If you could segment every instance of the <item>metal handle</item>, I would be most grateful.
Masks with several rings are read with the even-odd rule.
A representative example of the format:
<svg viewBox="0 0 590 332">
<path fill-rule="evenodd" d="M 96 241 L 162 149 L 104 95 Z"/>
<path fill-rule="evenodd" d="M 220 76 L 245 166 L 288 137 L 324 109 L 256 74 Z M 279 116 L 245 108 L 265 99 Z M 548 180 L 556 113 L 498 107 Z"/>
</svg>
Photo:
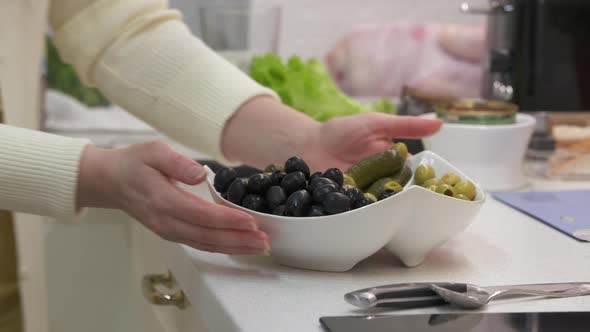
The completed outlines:
<svg viewBox="0 0 590 332">
<path fill-rule="evenodd" d="M 498 13 L 505 13 L 514 12 L 515 8 L 514 4 L 510 1 L 493 1 L 487 6 L 473 6 L 466 2 L 462 3 L 460 7 L 461 12 L 469 14 L 482 15 L 488 15 Z"/>
<path fill-rule="evenodd" d="M 502 290 L 495 292 L 489 296 L 489 300 L 499 297 L 510 295 L 523 295 L 538 296 L 559 298 L 566 297 L 574 297 L 579 296 L 590 295 L 590 287 L 587 285 L 583 285 L 568 289 L 556 291 L 543 291 L 539 290 L 517 289 L 510 289 Z"/>
<path fill-rule="evenodd" d="M 171 273 L 169 271 L 164 274 L 153 274 L 145 275 L 142 280 L 142 287 L 144 298 L 149 302 L 155 305 L 172 305 L 182 310 L 187 308 L 190 304 L 183 291 L 179 290 L 172 294 L 164 294 L 157 290 L 156 286 L 161 285 L 171 290 L 176 287 L 176 283 Z"/>
</svg>

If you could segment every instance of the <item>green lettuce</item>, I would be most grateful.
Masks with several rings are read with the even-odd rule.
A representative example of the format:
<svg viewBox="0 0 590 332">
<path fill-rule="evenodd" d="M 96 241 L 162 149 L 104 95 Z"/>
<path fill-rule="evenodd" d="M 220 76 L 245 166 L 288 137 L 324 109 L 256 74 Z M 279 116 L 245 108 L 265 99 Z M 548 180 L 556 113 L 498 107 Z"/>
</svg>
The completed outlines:
<svg viewBox="0 0 590 332">
<path fill-rule="evenodd" d="M 51 38 L 47 36 L 46 40 L 47 80 L 47 84 L 49 88 L 57 90 L 74 98 L 89 107 L 102 106 L 110 105 L 110 102 L 95 88 L 89 87 L 85 85 L 80 81 L 79 77 L 72 66 L 63 62 Z"/>
<path fill-rule="evenodd" d="M 394 114 L 396 110 L 395 106 L 389 99 L 381 99 L 369 104 L 363 104 L 343 93 L 330 76 L 324 65 L 317 59 L 309 59 L 306 63 L 297 56 L 291 56 L 284 65 L 280 57 L 273 54 L 266 55 L 253 57 L 250 66 L 250 76 L 259 83 L 275 91 L 280 97 L 282 102 L 320 121 L 326 121 L 334 117 L 350 115 L 368 112 L 378 112 Z"/>
</svg>

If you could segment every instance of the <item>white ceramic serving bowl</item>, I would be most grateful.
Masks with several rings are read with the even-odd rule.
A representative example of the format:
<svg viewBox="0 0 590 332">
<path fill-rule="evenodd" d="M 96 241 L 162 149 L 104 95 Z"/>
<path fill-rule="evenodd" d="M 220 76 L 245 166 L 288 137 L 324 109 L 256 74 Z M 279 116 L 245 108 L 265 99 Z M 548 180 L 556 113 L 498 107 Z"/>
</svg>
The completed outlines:
<svg viewBox="0 0 590 332">
<path fill-rule="evenodd" d="M 523 163 L 529 141 L 533 132 L 536 120 L 532 115 L 517 113 L 516 124 L 502 125 L 476 125 L 444 123 L 439 132 L 432 136 L 424 138 L 423 142 L 426 149 L 436 153 L 467 173 L 475 179 L 487 191 L 515 190 L 526 186 L 527 182 L 524 174 Z M 430 113 L 421 115 L 421 117 L 435 119 L 437 114 Z"/>
<path fill-rule="evenodd" d="M 340 214 L 327 216 L 302 218 L 284 217 L 260 213 L 245 209 L 222 198 L 213 187 L 214 174 L 210 170 L 207 182 L 213 200 L 217 203 L 244 211 L 254 216 L 259 222 L 261 230 L 265 231 L 271 238 L 271 255 L 280 264 L 293 267 L 322 271 L 341 272 L 349 270 L 359 262 L 385 247 L 401 259 L 404 264 L 409 267 L 419 265 L 423 260 L 427 253 L 461 231 L 469 225 L 485 201 L 485 194 L 476 183 L 477 195 L 475 201 L 464 201 L 435 193 L 413 184 L 413 177 L 401 193 L 365 207 Z M 454 172 L 466 179 L 471 179 L 434 153 L 426 151 L 407 159 L 413 172 L 420 163 L 427 163 L 434 168 L 438 178 L 447 172 Z"/>
</svg>

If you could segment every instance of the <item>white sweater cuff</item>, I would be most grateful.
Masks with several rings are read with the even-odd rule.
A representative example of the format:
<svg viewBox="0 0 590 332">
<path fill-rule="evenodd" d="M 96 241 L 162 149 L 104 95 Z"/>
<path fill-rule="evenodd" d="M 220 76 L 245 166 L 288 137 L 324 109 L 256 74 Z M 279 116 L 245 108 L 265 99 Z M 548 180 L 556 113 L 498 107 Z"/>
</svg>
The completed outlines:
<svg viewBox="0 0 590 332">
<path fill-rule="evenodd" d="M 0 208 L 20 212 L 54 217 L 61 221 L 74 222 L 79 218 L 83 211 L 76 211 L 76 193 L 80 159 L 83 148 L 88 144 L 88 140 L 67 138 L 41 132 L 4 125 L 0 125 L 0 150 L 2 154 L 0 158 Z"/>
</svg>

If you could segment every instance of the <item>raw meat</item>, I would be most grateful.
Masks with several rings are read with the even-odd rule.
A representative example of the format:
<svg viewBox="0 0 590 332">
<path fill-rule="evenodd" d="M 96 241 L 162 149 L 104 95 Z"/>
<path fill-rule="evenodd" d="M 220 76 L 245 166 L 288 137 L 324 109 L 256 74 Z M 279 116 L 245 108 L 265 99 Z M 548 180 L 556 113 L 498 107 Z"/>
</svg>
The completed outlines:
<svg viewBox="0 0 590 332">
<path fill-rule="evenodd" d="M 484 28 L 480 27 L 402 22 L 367 25 L 357 27 L 343 37 L 326 55 L 325 62 L 332 76 L 346 93 L 356 96 L 399 96 L 404 85 L 426 92 L 468 98 L 479 97 L 483 69 L 482 64 L 485 47 Z"/>
</svg>

